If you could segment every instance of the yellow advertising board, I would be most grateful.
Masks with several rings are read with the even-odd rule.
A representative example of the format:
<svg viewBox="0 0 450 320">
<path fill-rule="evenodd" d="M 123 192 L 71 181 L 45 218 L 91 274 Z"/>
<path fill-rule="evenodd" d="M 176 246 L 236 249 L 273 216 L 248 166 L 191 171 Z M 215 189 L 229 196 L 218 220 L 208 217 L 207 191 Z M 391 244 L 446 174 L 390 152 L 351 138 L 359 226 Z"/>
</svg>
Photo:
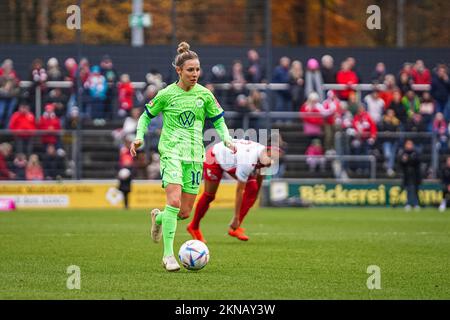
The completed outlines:
<svg viewBox="0 0 450 320">
<path fill-rule="evenodd" d="M 113 180 L 109 181 L 76 181 L 27 183 L 13 182 L 2 182 L 0 185 L 0 198 L 14 199 L 17 208 L 119 208 L 123 207 L 123 195 L 117 188 L 117 181 Z M 162 208 L 165 204 L 165 194 L 160 181 L 135 181 L 132 185 L 132 190 L 129 197 L 129 207 L 146 209 L 153 208 Z M 234 182 L 225 182 L 220 185 L 215 201 L 210 206 L 218 208 L 234 208 L 235 186 Z"/>
</svg>

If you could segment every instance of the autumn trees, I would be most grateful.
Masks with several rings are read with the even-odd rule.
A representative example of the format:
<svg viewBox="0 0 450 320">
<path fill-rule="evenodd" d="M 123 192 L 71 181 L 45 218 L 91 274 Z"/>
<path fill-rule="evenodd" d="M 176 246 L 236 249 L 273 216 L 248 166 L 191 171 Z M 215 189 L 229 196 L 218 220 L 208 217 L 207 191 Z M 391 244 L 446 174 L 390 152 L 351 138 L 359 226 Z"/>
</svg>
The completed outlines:
<svg viewBox="0 0 450 320">
<path fill-rule="evenodd" d="M 272 0 L 271 18 L 272 24 L 272 43 L 277 46 L 396 46 L 396 0 Z M 153 26 L 145 31 L 145 44 L 171 44 L 174 24 L 176 24 L 176 39 L 187 39 L 194 43 L 206 45 L 241 45 L 246 46 L 263 45 L 265 37 L 265 0 L 144 0 L 144 11 L 152 14 Z M 2 0 L 0 4 L 0 43 L 30 43 L 47 44 L 74 43 L 76 33 L 66 28 L 67 7 L 78 2 L 77 0 Z M 131 12 L 131 0 L 82 0 L 82 24 L 83 44 L 130 44 L 130 29 L 128 25 L 128 17 Z M 446 0 L 407 0 L 405 7 L 406 46 L 450 46 L 450 2 Z M 367 7 L 374 4 L 381 8 L 382 30 L 370 30 L 366 29 Z M 172 17 L 172 5 L 176 1 L 176 18 Z"/>
</svg>

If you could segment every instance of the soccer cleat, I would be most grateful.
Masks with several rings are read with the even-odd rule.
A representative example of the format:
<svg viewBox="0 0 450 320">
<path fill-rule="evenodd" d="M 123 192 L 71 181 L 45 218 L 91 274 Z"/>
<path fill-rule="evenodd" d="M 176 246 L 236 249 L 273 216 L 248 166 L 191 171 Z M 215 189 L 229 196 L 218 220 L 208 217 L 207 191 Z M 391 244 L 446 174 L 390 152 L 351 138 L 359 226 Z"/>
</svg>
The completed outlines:
<svg viewBox="0 0 450 320">
<path fill-rule="evenodd" d="M 207 243 L 203 236 L 202 231 L 201 233 L 200 229 L 196 229 L 192 228 L 191 224 L 188 224 L 187 229 L 187 230 L 190 234 L 194 240 L 198 240 L 206 244 Z"/>
<path fill-rule="evenodd" d="M 171 272 L 179 271 L 180 269 L 180 267 L 174 255 L 169 255 L 171 256 L 167 256 L 163 257 L 162 262 L 163 267 L 168 271 Z"/>
<path fill-rule="evenodd" d="M 249 238 L 244 232 L 245 230 L 246 229 L 238 227 L 240 228 L 234 229 L 230 228 L 228 232 L 229 235 L 233 237 L 235 237 L 242 241 L 248 241 L 249 239 Z"/>
<path fill-rule="evenodd" d="M 151 212 L 151 237 L 154 242 L 157 243 L 161 240 L 162 234 L 162 225 L 158 225 L 156 222 L 156 216 L 161 213 L 159 209 L 153 209 Z"/>
</svg>

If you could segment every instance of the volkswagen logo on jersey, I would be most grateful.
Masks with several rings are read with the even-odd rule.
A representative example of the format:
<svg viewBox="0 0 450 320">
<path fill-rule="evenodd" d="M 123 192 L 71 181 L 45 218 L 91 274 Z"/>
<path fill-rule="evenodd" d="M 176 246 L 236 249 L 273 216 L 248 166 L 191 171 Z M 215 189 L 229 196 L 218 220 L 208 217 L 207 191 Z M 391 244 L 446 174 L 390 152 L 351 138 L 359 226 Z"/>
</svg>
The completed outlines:
<svg viewBox="0 0 450 320">
<path fill-rule="evenodd" d="M 183 127 L 188 128 L 193 126 L 195 120 L 195 116 L 193 112 L 189 111 L 184 111 L 186 112 L 181 113 L 179 117 L 179 119 L 180 123 Z"/>
</svg>

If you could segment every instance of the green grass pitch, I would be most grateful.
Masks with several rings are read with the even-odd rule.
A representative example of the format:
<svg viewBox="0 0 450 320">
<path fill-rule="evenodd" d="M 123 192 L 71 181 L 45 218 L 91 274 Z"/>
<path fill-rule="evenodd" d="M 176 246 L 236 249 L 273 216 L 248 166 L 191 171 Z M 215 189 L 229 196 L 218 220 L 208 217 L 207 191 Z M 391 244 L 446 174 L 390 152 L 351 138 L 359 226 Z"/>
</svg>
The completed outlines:
<svg viewBox="0 0 450 320">
<path fill-rule="evenodd" d="M 147 210 L 32 210 L 0 213 L 0 299 L 317 299 L 450 299 L 450 213 L 439 213 L 435 208 L 407 213 L 400 209 L 378 208 L 355 208 L 275 209 L 252 209 L 244 223 L 251 240 L 245 243 L 227 235 L 227 226 L 233 210 L 210 210 L 201 224 L 211 253 L 210 263 L 198 273 L 183 269 L 177 273 L 168 273 L 161 266 L 162 244 L 154 244 L 149 237 L 150 218 Z M 70 290 L 66 288 L 67 268 L 70 264 L 80 266 L 81 290 Z M 368 290 L 366 280 L 372 275 L 366 271 L 369 265 L 378 265 L 381 273 L 381 289 Z M 188 222 L 184 221 L 178 224 L 175 248 L 176 253 L 182 243 L 190 238 L 185 229 Z"/>
</svg>

